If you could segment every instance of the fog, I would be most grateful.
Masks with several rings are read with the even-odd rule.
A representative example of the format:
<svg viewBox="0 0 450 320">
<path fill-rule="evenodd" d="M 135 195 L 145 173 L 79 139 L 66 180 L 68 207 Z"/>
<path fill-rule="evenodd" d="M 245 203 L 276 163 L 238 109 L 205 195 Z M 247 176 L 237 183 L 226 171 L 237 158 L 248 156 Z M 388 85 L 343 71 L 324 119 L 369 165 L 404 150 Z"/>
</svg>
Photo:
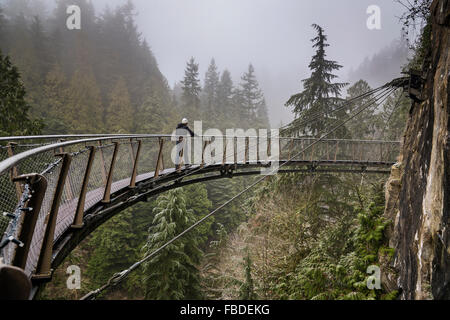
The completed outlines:
<svg viewBox="0 0 450 320">
<path fill-rule="evenodd" d="M 336 73 L 339 77 L 338 81 L 353 81 L 358 72 L 354 72 L 366 60 L 388 47 L 401 37 L 401 24 L 398 18 L 405 8 L 392 0 L 220 0 L 133 0 L 137 14 L 136 19 L 139 31 L 148 42 L 158 62 L 159 67 L 171 86 L 183 78 L 186 62 L 192 55 L 200 65 L 201 80 L 213 56 L 220 70 L 227 69 L 232 73 L 236 85 L 240 81 L 240 77 L 250 62 L 254 65 L 257 77 L 266 97 L 271 125 L 277 127 L 281 121 L 285 124 L 293 118 L 292 113 L 283 105 L 291 95 L 302 90 L 301 80 L 311 75 L 308 67 L 313 51 L 311 40 L 316 35 L 311 25 L 315 23 L 323 27 L 328 37 L 327 58 L 337 61 L 344 67 Z M 366 23 L 369 16 L 366 12 L 369 5 L 378 5 L 381 10 L 381 30 L 368 30 Z M 126 0 L 92 0 L 98 15 L 108 6 L 111 8 L 126 3 Z M 381 67 L 365 69 L 370 70 L 378 70 L 382 74 L 374 76 L 378 84 L 400 70 L 385 70 Z M 50 5 L 53 0 L 44 0 Z M 372 77 L 365 72 L 365 77 Z"/>
<path fill-rule="evenodd" d="M 322 0 L 150 0 L 134 0 L 139 30 L 149 43 L 157 59 L 160 69 L 171 85 L 182 79 L 186 61 L 193 55 L 199 63 L 202 78 L 212 57 L 214 57 L 220 69 L 229 68 L 236 83 L 250 62 L 254 65 L 258 79 L 266 97 L 269 108 L 269 114 L 272 125 L 276 126 L 282 121 L 286 124 L 292 117 L 292 113 L 283 105 L 290 95 L 301 90 L 301 80 L 309 76 L 308 64 L 314 52 L 310 39 L 315 36 L 311 24 L 316 23 L 322 26 L 326 31 L 329 43 L 328 58 L 339 62 L 344 67 L 337 73 L 342 81 L 347 81 L 350 70 L 358 68 L 365 58 L 372 56 L 401 36 L 401 25 L 398 18 L 402 13 L 403 7 L 391 0 L 342 0 L 336 1 Z M 378 5 L 381 10 L 381 30 L 369 30 L 365 24 L 369 16 L 366 12 L 369 5 Z M 100 0 L 93 2 L 99 10 L 103 9 L 107 2 L 110 7 L 125 2 L 118 0 L 113 1 Z"/>
</svg>

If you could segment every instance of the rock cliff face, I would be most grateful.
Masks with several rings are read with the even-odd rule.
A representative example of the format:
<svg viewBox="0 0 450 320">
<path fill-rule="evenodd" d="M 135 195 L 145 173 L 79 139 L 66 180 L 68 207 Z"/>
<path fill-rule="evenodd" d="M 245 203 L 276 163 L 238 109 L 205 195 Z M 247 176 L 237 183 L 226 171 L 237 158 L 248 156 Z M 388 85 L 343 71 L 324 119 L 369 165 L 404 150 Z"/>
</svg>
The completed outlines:
<svg viewBox="0 0 450 320">
<path fill-rule="evenodd" d="M 449 46 L 450 33 L 449 29 L 450 11 L 449 6 L 450 0 L 435 0 L 432 5 L 432 28 L 431 49 L 422 70 L 423 85 L 417 98 L 412 104 L 398 164 L 393 167 L 391 176 L 386 187 L 386 205 L 385 216 L 396 222 L 388 232 L 391 246 L 395 248 L 394 273 L 388 273 L 382 281 L 391 290 L 395 285 L 400 290 L 400 299 L 450 299 L 450 133 L 449 110 L 449 67 L 450 63 Z"/>
</svg>

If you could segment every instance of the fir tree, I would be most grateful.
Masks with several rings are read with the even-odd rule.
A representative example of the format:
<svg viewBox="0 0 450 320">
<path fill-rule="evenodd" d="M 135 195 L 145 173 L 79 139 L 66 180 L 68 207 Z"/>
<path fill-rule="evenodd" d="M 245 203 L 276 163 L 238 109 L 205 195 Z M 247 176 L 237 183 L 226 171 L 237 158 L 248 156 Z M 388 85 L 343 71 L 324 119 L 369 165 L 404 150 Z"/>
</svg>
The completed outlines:
<svg viewBox="0 0 450 320">
<path fill-rule="evenodd" d="M 86 68 L 86 70 L 77 70 L 71 80 L 69 88 L 69 99 L 65 109 L 65 120 L 70 124 L 70 128 L 73 133 L 79 133 L 100 132 L 104 131 L 103 114 L 104 111 L 101 99 L 100 90 L 97 85 L 95 77 L 91 69 Z"/>
<path fill-rule="evenodd" d="M 67 100 L 67 87 L 66 78 L 59 64 L 55 64 L 47 74 L 44 83 L 42 90 L 42 96 L 43 104 L 37 111 L 41 117 L 45 119 L 46 123 L 45 133 L 50 134 L 54 134 L 69 133 L 70 130 L 68 120 L 64 113 L 66 112 L 65 108 Z"/>
<path fill-rule="evenodd" d="M 192 210 L 196 220 L 199 220 L 205 216 L 209 213 L 212 206 L 212 202 L 208 198 L 208 192 L 204 184 L 197 183 L 184 188 L 184 192 L 186 197 L 186 208 Z M 210 217 L 197 227 L 198 240 L 198 244 L 202 246 L 202 248 L 206 247 L 208 240 L 213 234 L 212 226 L 215 220 L 214 217 Z"/>
<path fill-rule="evenodd" d="M 377 106 L 374 104 L 372 104 L 353 119 L 346 124 L 347 130 L 352 133 L 352 138 L 364 140 L 365 139 L 374 139 L 373 135 L 375 134 L 375 113 Z M 348 96 L 347 97 L 349 100 L 360 96 L 370 91 L 371 88 L 367 82 L 363 80 L 359 80 L 351 87 L 347 91 Z M 357 109 L 364 106 L 368 106 L 373 100 L 373 95 L 369 95 L 365 97 L 356 100 L 352 107 L 352 108 Z"/>
<path fill-rule="evenodd" d="M 376 115 L 376 123 L 378 134 L 378 139 L 389 141 L 397 141 L 401 139 L 406 125 L 409 110 L 411 106 L 411 101 L 402 90 L 397 90 L 394 94 L 388 97 L 382 107 L 382 111 Z"/>
<path fill-rule="evenodd" d="M 222 130 L 226 130 L 227 128 L 240 127 L 240 123 L 245 120 L 241 117 L 241 110 L 239 100 L 237 97 L 231 76 L 230 72 L 226 69 L 221 73 L 220 81 L 218 85 L 217 98 L 217 105 L 216 110 L 217 120 L 214 126 Z"/>
<path fill-rule="evenodd" d="M 107 109 L 105 118 L 106 126 L 107 130 L 113 133 L 131 133 L 133 126 L 133 109 L 131 104 L 129 92 L 124 79 L 121 76 L 117 81 L 109 97 L 109 105 Z"/>
<path fill-rule="evenodd" d="M 205 111 L 209 113 L 211 118 L 214 118 L 217 113 L 217 98 L 219 82 L 219 73 L 218 73 L 214 58 L 211 61 L 211 62 L 205 75 L 204 87 L 203 91 L 205 98 Z"/>
<path fill-rule="evenodd" d="M 200 282 L 199 271 L 197 267 L 200 261 L 202 254 L 197 245 L 197 236 L 195 231 L 187 234 L 168 246 L 144 264 L 144 281 L 146 289 L 146 298 L 153 299 L 196 299 L 201 298 L 200 289 Z M 149 228 L 147 244 L 144 247 L 145 255 L 152 253 L 168 241 L 180 233 L 195 222 L 195 218 L 192 210 L 186 210 L 186 201 L 183 189 L 179 188 L 168 192 L 158 197 L 156 205 L 153 211 L 155 215 L 152 226 Z"/>
<path fill-rule="evenodd" d="M 198 68 L 200 67 L 195 62 L 195 58 L 191 57 L 187 64 L 185 71 L 184 81 L 181 81 L 183 93 L 182 95 L 183 99 L 183 111 L 188 115 L 196 117 L 200 114 L 200 101 L 199 96 L 201 91 Z"/>
<path fill-rule="evenodd" d="M 331 72 L 338 70 L 343 67 L 336 62 L 326 59 L 325 48 L 329 46 L 324 30 L 318 24 L 313 24 L 313 28 L 317 31 L 318 35 L 312 40 L 313 44 L 313 48 L 316 48 L 316 52 L 311 61 L 309 67 L 312 73 L 309 78 L 302 80 L 304 89 L 302 92 L 294 95 L 287 101 L 286 106 L 292 106 L 297 120 L 302 120 L 309 119 L 316 115 L 321 115 L 321 118 L 316 121 L 300 127 L 296 124 L 300 121 L 294 121 L 291 125 L 291 130 L 296 132 L 301 131 L 306 134 L 317 136 L 325 130 L 330 124 L 332 120 L 342 116 L 342 114 L 332 114 L 333 110 L 343 101 L 339 97 L 341 93 L 341 89 L 347 85 L 346 83 L 331 83 L 337 76 Z"/>
<path fill-rule="evenodd" d="M 246 255 L 244 259 L 244 263 L 245 279 L 241 286 L 240 291 L 240 299 L 243 300 L 254 300 L 256 299 L 256 295 L 254 291 L 254 283 L 251 272 L 252 268 L 252 263 L 249 252 L 248 247 L 244 250 L 246 251 Z"/>
<path fill-rule="evenodd" d="M 264 99 L 263 95 L 260 89 L 254 73 L 254 68 L 252 64 L 250 64 L 247 72 L 245 72 L 241 78 L 240 88 L 238 92 L 239 100 L 241 104 L 242 112 L 245 118 L 251 120 L 256 121 L 257 117 L 259 111 L 262 106 Z"/>
<path fill-rule="evenodd" d="M 0 135 L 4 136 L 8 135 L 39 134 L 42 128 L 42 123 L 38 120 L 32 121 L 29 117 L 29 112 L 30 108 L 25 99 L 25 89 L 21 81 L 18 69 L 12 65 L 8 56 L 4 57 L 0 50 Z"/>
</svg>

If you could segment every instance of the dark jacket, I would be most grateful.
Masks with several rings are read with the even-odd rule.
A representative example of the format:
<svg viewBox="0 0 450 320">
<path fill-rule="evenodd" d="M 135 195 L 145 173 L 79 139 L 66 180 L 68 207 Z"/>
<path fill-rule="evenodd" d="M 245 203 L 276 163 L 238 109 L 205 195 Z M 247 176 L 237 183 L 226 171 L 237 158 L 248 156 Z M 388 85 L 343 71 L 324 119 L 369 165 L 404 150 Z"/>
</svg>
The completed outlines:
<svg viewBox="0 0 450 320">
<path fill-rule="evenodd" d="M 176 135 L 186 135 L 187 131 L 192 137 L 194 136 L 194 132 L 186 125 L 188 124 L 179 123 L 176 128 Z M 181 137 L 178 138 L 177 144 L 181 142 L 184 139 Z"/>
</svg>

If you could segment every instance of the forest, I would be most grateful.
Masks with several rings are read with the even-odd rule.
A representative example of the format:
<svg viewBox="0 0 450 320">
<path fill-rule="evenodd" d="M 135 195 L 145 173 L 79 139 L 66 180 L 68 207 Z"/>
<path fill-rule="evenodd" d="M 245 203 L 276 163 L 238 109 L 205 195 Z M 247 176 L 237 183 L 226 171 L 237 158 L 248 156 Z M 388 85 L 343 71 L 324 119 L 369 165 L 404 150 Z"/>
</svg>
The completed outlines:
<svg viewBox="0 0 450 320">
<path fill-rule="evenodd" d="M 28 1 L 0 3 L 0 96 L 8 97 L 12 85 L 15 97 L 1 105 L 0 135 L 103 133 L 171 133 L 183 117 L 203 121 L 203 128 L 271 128 L 267 103 L 251 61 L 236 84 L 227 68 L 220 71 L 213 56 L 205 74 L 201 76 L 195 56 L 185 62 L 184 77 L 171 87 L 161 72 L 151 47 L 138 30 L 132 1 L 97 13 L 89 0 L 59 0 L 51 13 L 36 15 L 38 8 Z M 366 271 L 369 265 L 388 265 L 394 253 L 386 237 L 386 229 L 394 222 L 384 219 L 386 176 L 378 174 L 291 173 L 270 177 L 248 194 L 244 200 L 231 203 L 194 231 L 169 246 L 128 277 L 126 282 L 99 297 L 103 299 L 233 299 L 237 300 L 396 299 L 398 292 L 387 289 L 369 289 L 366 285 L 369 275 Z M 113 274 L 125 269 L 175 236 L 250 184 L 253 178 L 234 178 L 198 184 L 173 190 L 127 209 L 112 218 L 95 231 L 71 253 L 39 295 L 39 299 L 77 299 L 106 283 Z M 293 122 L 281 131 L 284 136 L 310 135 L 318 137 L 335 121 L 347 117 L 351 110 L 343 109 L 333 116 L 330 108 L 367 93 L 373 89 L 364 78 L 351 83 L 341 83 L 335 74 L 342 67 L 337 61 L 329 60 L 327 30 L 316 24 L 311 27 L 315 34 L 310 44 L 315 53 L 311 58 L 308 77 L 301 75 L 303 88 L 286 99 L 286 106 L 299 119 L 308 119 L 318 112 L 324 116 L 312 124 Z M 402 90 L 398 90 L 383 103 L 367 109 L 334 134 L 333 138 L 399 141 L 402 137 L 411 101 Z M 60 27 L 67 5 L 74 3 L 81 7 L 83 28 L 73 32 Z M 68 265 L 79 265 L 82 271 L 81 290 L 67 290 L 66 284 Z M 399 70 L 420 64 L 427 39 L 426 28 L 413 50 L 414 54 L 408 65 L 397 66 Z M 360 104 L 364 104 L 373 97 L 369 95 Z"/>
</svg>

